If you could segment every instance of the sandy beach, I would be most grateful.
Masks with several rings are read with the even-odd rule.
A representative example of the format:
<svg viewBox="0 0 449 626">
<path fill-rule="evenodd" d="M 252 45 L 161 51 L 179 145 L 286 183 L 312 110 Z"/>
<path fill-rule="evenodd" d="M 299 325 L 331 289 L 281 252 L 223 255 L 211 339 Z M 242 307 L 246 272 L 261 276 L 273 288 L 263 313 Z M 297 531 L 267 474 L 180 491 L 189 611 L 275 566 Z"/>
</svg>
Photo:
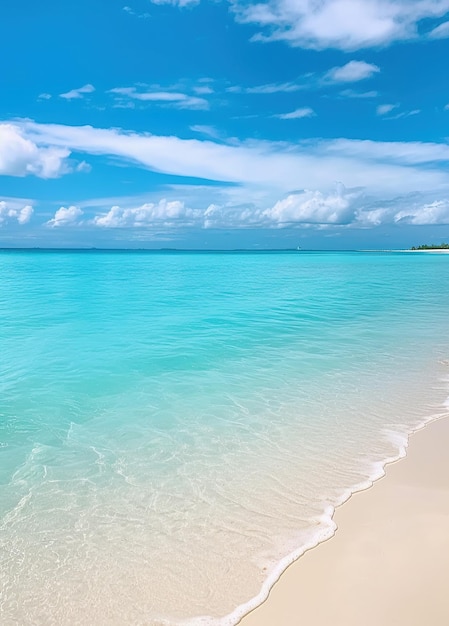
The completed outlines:
<svg viewBox="0 0 449 626">
<path fill-rule="evenodd" d="M 361 626 L 447 626 L 449 622 L 449 596 L 448 591 L 449 563 L 449 419 L 443 417 L 411 436 L 406 458 L 386 467 L 386 476 L 375 483 L 372 488 L 358 493 L 336 511 L 335 518 L 338 528 L 334 537 L 306 554 L 286 570 L 272 590 L 267 601 L 240 621 L 241 626 Z"/>
</svg>

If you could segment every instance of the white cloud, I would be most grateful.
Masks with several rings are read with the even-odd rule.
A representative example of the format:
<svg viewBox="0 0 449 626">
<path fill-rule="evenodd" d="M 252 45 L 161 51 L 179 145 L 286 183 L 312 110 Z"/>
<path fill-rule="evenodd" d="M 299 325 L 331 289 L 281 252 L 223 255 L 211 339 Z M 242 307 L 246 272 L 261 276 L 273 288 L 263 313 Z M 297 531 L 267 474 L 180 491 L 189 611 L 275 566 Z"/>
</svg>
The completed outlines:
<svg viewBox="0 0 449 626">
<path fill-rule="evenodd" d="M 48 100 L 52 98 L 52 95 L 48 93 L 42 93 L 38 95 L 38 100 Z"/>
<path fill-rule="evenodd" d="M 429 34 L 429 37 L 434 39 L 438 39 L 449 38 L 449 21 L 447 21 L 442 23 L 431 31 Z"/>
<path fill-rule="evenodd" d="M 260 205 L 269 199 L 273 203 L 293 189 L 314 189 L 324 192 L 334 180 L 342 181 L 348 188 L 363 187 L 370 195 L 380 198 L 409 193 L 413 191 L 426 192 L 446 191 L 449 187 L 449 145 L 444 143 L 400 142 L 382 142 L 341 139 L 325 140 L 306 140 L 295 143 L 250 140 L 230 145 L 207 140 L 183 139 L 110 129 L 39 124 L 25 121 L 21 123 L 21 132 L 35 145 L 58 149 L 63 146 L 80 153 L 116 157 L 132 167 L 136 166 L 183 177 L 193 177 L 233 184 L 236 196 L 235 204 L 243 201 Z M 212 200 L 213 186 L 209 186 L 207 191 L 209 203 L 221 204 Z"/>
<path fill-rule="evenodd" d="M 97 226 L 107 228 L 122 228 L 149 227 L 155 225 L 171 226 L 177 223 L 181 223 L 185 225 L 192 222 L 199 214 L 197 211 L 187 208 L 183 202 L 177 200 L 169 201 L 162 199 L 157 202 L 146 203 L 140 206 L 133 208 L 122 208 L 119 206 L 114 206 L 106 213 L 95 216 L 93 223 Z"/>
<path fill-rule="evenodd" d="M 348 223 L 353 215 L 353 210 L 351 210 L 351 194 L 348 195 L 343 185 L 337 185 L 336 191 L 326 194 L 319 191 L 306 190 L 302 192 L 288 195 L 287 197 L 277 202 L 272 208 L 265 211 L 263 216 L 276 223 L 286 225 L 294 223 L 331 224 L 344 224 Z"/>
<path fill-rule="evenodd" d="M 383 105 L 378 105 L 376 109 L 376 114 L 380 116 L 386 115 L 399 106 L 398 104 L 381 104 Z"/>
<path fill-rule="evenodd" d="M 92 169 L 92 167 L 90 164 L 83 160 L 77 164 L 75 168 L 76 172 L 83 173 L 90 173 Z"/>
<path fill-rule="evenodd" d="M 449 103 L 444 106 L 444 110 L 449 110 Z"/>
<path fill-rule="evenodd" d="M 371 98 L 375 98 L 379 96 L 378 92 L 373 90 L 371 91 L 364 92 L 360 92 L 350 89 L 346 89 L 339 92 L 340 96 L 348 98 L 358 98 L 362 99 Z"/>
<path fill-rule="evenodd" d="M 21 207 L 13 202 L 9 202 L 2 200 L 0 203 L 0 226 L 12 221 L 16 221 L 18 224 L 22 225 L 27 224 L 30 220 L 33 214 L 33 207 L 30 205 L 26 205 Z"/>
<path fill-rule="evenodd" d="M 449 224 L 449 199 L 442 200 L 438 200 L 424 205 L 403 210 L 395 214 L 394 219 L 395 222 L 404 222 L 415 225 L 426 225 Z"/>
<path fill-rule="evenodd" d="M 282 40 L 293 46 L 316 49 L 335 48 L 343 50 L 352 50 L 387 44 L 396 41 L 412 39 L 418 37 L 418 23 L 423 19 L 441 17 L 449 11 L 449 0 L 361 0 L 269 0 L 249 5 L 243 1 L 235 0 L 233 7 L 237 18 L 240 22 L 257 24 L 262 30 L 253 38 L 262 41 Z"/>
<path fill-rule="evenodd" d="M 210 137 L 214 139 L 218 139 L 220 135 L 218 131 L 215 127 L 208 125 L 202 125 L 196 124 L 198 125 L 194 125 L 190 126 L 190 129 L 194 132 Z"/>
<path fill-rule="evenodd" d="M 325 78 L 333 82 L 357 82 L 371 77 L 380 72 L 380 68 L 373 64 L 367 63 L 363 61 L 357 61 L 353 60 L 342 66 L 333 68 L 326 73 Z"/>
<path fill-rule="evenodd" d="M 24 136 L 19 126 L 4 122 L 0 127 L 0 175 L 5 175 L 22 177 L 28 175 L 34 175 L 41 178 L 57 178 L 68 171 L 67 158 L 70 154 L 69 150 L 62 146 L 54 146 L 38 145 Z"/>
<path fill-rule="evenodd" d="M 123 10 L 124 11 L 130 15 L 134 16 L 140 19 L 147 19 L 151 17 L 151 14 L 147 12 L 141 13 L 140 13 L 136 11 L 131 7 L 129 6 L 125 6 L 124 5 Z"/>
<path fill-rule="evenodd" d="M 285 120 L 297 119 L 309 117 L 312 117 L 316 115 L 314 111 L 309 107 L 302 107 L 288 113 L 280 114 L 273 116 L 280 119 Z"/>
<path fill-rule="evenodd" d="M 274 83 L 250 87 L 244 89 L 245 93 L 256 94 L 263 94 L 284 93 L 288 93 L 295 92 L 303 88 L 301 85 L 293 82 L 285 82 L 283 83 Z M 229 91 L 233 88 L 228 88 L 227 91 Z"/>
<path fill-rule="evenodd" d="M 209 95 L 214 93 L 214 91 L 210 86 L 206 85 L 198 85 L 193 88 L 193 90 L 196 94 L 201 95 Z"/>
<path fill-rule="evenodd" d="M 181 8 L 191 5 L 195 5 L 199 3 L 201 1 L 199 0 L 150 0 L 153 4 L 160 5 L 170 5 L 177 6 Z"/>
<path fill-rule="evenodd" d="M 287 193 L 250 186 L 170 185 L 163 191 L 134 197 L 100 198 L 81 203 L 86 215 L 93 216 L 83 221 L 83 227 L 114 228 L 127 228 L 170 237 L 176 230 L 188 228 L 203 229 L 244 229 L 264 228 L 273 229 L 302 227 L 315 228 L 372 228 L 387 224 L 445 224 L 449 202 L 449 189 L 409 193 L 399 195 L 387 190 L 381 194 L 373 194 L 371 190 L 359 188 L 348 188 L 339 183 L 317 189 L 313 188 Z"/>
<path fill-rule="evenodd" d="M 68 208 L 64 207 L 60 207 L 55 213 L 54 217 L 45 224 L 53 228 L 57 227 L 72 226 L 76 225 L 78 223 L 78 219 L 83 215 L 83 211 L 79 207 L 73 206 L 69 206 Z"/>
<path fill-rule="evenodd" d="M 314 89 L 319 89 L 333 84 L 357 82 L 371 77 L 380 72 L 380 68 L 376 65 L 360 61 L 353 60 L 342 66 L 336 66 L 323 73 L 307 73 L 301 76 L 294 81 L 288 81 L 280 83 L 269 83 L 250 87 L 232 86 L 227 88 L 226 91 L 232 93 L 264 94 L 285 93 L 293 93 L 301 90 Z"/>
<path fill-rule="evenodd" d="M 154 90 L 148 91 L 139 91 L 134 87 L 124 87 L 122 88 L 114 88 L 108 91 L 118 97 L 119 104 L 128 98 L 134 100 L 146 102 L 151 102 L 160 103 L 173 106 L 180 109 L 205 110 L 209 108 L 209 103 L 205 99 L 179 92 Z"/>
<path fill-rule="evenodd" d="M 95 87 L 91 84 L 87 84 L 79 88 L 71 90 L 65 93 L 60 94 L 59 98 L 60 97 L 67 100 L 77 99 L 81 99 L 87 94 L 93 93 L 95 91 Z"/>
</svg>

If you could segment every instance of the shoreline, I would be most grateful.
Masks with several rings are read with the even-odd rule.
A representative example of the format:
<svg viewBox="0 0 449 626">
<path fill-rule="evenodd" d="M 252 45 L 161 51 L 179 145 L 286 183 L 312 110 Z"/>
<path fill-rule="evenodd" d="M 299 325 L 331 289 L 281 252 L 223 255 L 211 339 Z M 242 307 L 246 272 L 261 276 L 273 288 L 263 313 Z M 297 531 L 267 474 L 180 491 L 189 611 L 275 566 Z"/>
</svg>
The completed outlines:
<svg viewBox="0 0 449 626">
<path fill-rule="evenodd" d="M 295 626 L 299 624 L 356 626 L 363 622 L 366 626 L 376 626 L 380 623 L 398 626 L 420 625 L 426 622 L 436 626 L 449 623 L 449 602 L 446 598 L 445 583 L 449 570 L 449 458 L 446 453 L 449 440 L 449 416 L 446 412 L 428 420 L 410 433 L 403 453 L 397 459 L 384 462 L 384 473 L 365 488 L 357 490 L 336 509 L 332 518 L 336 525 L 336 532 L 302 555 L 286 568 L 272 587 L 266 600 L 242 617 L 238 623 L 242 626 Z M 441 554 L 448 554 L 447 563 L 441 558 Z"/>
</svg>

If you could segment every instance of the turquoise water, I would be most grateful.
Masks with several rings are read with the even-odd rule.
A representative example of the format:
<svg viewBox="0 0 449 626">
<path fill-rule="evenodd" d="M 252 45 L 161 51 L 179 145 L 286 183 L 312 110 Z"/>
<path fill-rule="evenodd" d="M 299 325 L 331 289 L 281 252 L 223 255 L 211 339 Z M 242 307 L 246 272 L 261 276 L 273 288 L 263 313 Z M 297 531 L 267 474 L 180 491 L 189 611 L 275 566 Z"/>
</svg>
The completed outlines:
<svg viewBox="0 0 449 626">
<path fill-rule="evenodd" d="M 262 597 L 288 562 L 333 532 L 332 508 L 382 472 L 383 463 L 402 454 L 408 433 L 444 409 L 449 353 L 449 255 L 385 253 L 201 253 L 0 251 L 0 463 L 1 585 L 0 620 L 2 624 L 232 624 Z"/>
</svg>

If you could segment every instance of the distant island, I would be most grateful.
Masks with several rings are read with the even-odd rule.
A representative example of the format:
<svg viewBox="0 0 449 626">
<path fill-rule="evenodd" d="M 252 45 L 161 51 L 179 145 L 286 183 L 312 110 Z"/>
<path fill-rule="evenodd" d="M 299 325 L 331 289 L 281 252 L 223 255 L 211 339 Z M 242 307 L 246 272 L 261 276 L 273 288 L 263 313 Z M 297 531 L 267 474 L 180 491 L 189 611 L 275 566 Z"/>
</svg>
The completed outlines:
<svg viewBox="0 0 449 626">
<path fill-rule="evenodd" d="M 428 244 L 421 245 L 417 247 L 412 247 L 411 249 L 412 251 L 427 250 L 449 250 L 449 244 L 447 243 L 443 243 L 441 244 L 434 244 L 426 245 Z"/>
</svg>

